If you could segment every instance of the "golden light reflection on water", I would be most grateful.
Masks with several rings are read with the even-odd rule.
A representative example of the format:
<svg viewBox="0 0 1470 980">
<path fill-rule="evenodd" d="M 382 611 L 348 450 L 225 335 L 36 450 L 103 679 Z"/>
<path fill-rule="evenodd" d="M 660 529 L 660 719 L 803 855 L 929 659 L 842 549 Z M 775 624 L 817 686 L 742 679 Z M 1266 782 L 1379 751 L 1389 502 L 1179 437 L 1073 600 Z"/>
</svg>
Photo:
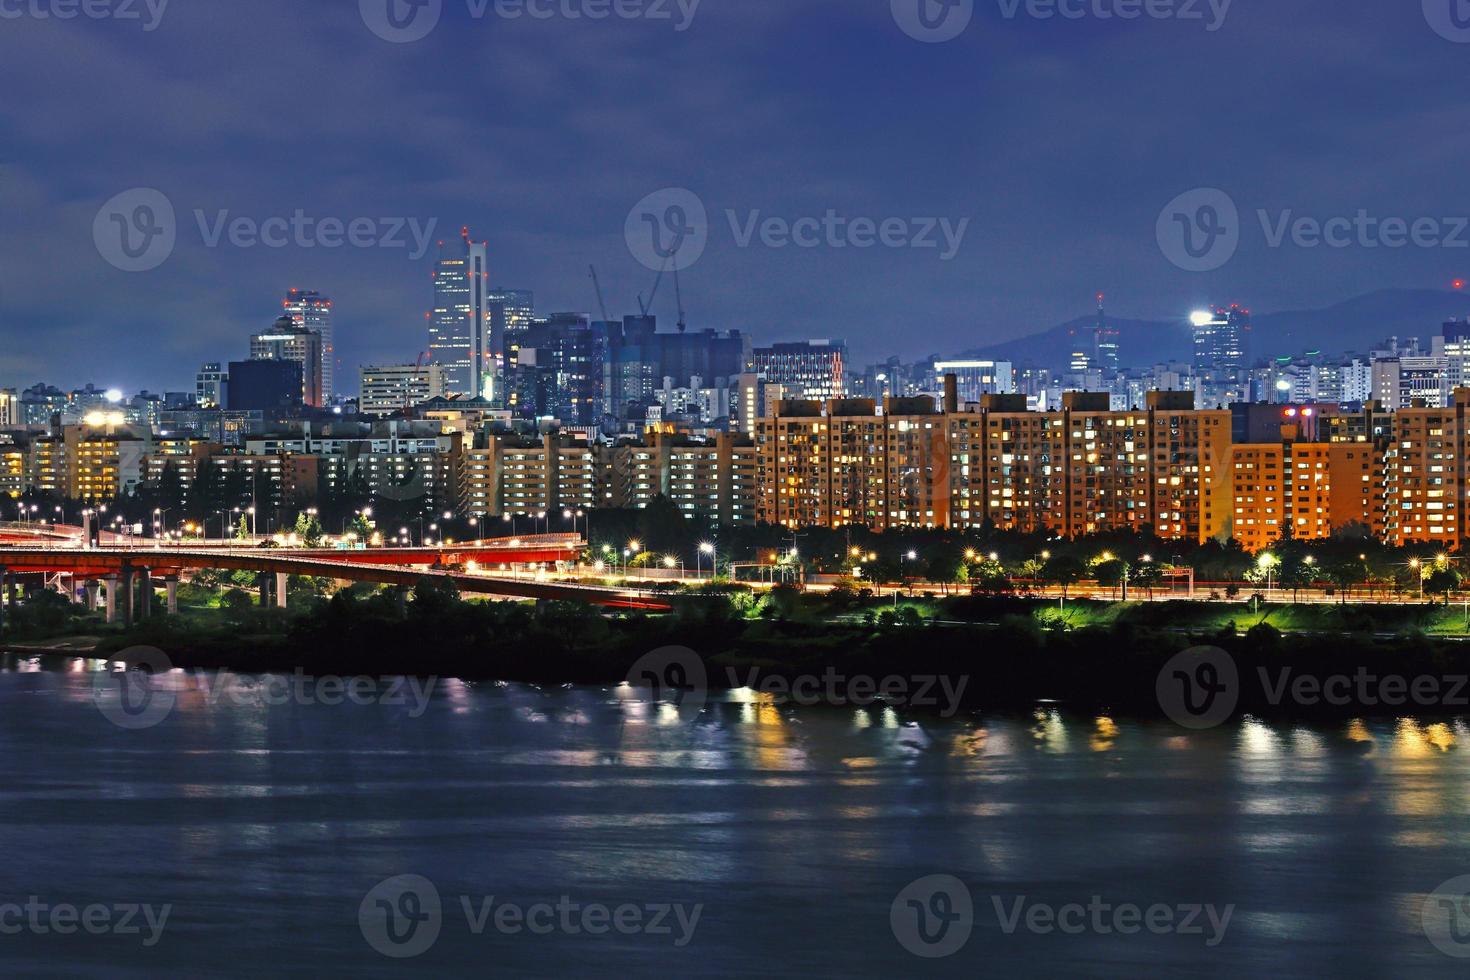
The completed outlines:
<svg viewBox="0 0 1470 980">
<path fill-rule="evenodd" d="M 968 731 L 956 732 L 951 740 L 949 754 L 954 757 L 962 758 L 979 757 L 986 754 L 989 737 L 989 731 L 982 727 L 977 727 Z"/>
<path fill-rule="evenodd" d="M 1089 749 L 1094 752 L 1105 752 L 1112 749 L 1119 734 L 1120 730 L 1117 724 L 1109 716 L 1100 716 L 1094 720 L 1094 727 L 1089 740 Z"/>
<path fill-rule="evenodd" d="M 1397 722 L 1392 747 L 1393 753 L 1396 757 L 1412 759 L 1446 753 L 1455 745 L 1455 732 L 1445 723 L 1424 724 L 1410 718 L 1402 718 Z"/>
</svg>

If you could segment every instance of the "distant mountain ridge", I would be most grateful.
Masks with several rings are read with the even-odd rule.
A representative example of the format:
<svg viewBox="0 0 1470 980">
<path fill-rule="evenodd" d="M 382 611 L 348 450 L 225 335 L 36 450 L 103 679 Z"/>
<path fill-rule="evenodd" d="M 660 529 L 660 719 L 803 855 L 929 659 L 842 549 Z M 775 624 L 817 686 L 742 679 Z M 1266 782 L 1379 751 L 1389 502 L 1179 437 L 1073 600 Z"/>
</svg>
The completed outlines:
<svg viewBox="0 0 1470 980">
<path fill-rule="evenodd" d="M 1364 353 L 1389 336 L 1429 338 L 1438 334 L 1444 321 L 1470 315 L 1470 293 L 1438 290 L 1385 289 L 1359 296 L 1322 309 L 1253 314 L 1249 353 L 1252 360 L 1300 355 L 1315 349 L 1331 355 L 1352 351 Z M 1189 361 L 1192 356 L 1192 334 L 1186 310 L 1177 321 L 1148 321 L 1108 317 L 1108 323 L 1119 331 L 1120 361 L 1125 367 L 1144 367 L 1165 361 Z M 1073 331 L 1081 332 L 1089 344 L 1097 316 L 1090 314 L 1030 336 L 966 351 L 959 356 L 1013 361 L 1017 366 L 1034 365 L 1064 370 L 1073 347 Z"/>
</svg>

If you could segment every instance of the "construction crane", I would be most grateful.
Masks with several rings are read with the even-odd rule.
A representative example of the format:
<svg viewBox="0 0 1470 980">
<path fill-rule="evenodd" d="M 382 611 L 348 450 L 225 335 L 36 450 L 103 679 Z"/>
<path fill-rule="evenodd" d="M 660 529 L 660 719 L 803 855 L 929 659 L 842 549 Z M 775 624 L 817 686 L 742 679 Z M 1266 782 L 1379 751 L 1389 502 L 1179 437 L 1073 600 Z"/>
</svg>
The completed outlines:
<svg viewBox="0 0 1470 980">
<path fill-rule="evenodd" d="M 603 317 L 604 322 L 611 322 L 600 285 L 595 266 L 589 266 L 591 276 L 594 286 L 598 303 Z"/>
<path fill-rule="evenodd" d="M 664 274 L 668 266 L 668 261 L 666 258 L 664 266 L 660 268 L 657 275 L 647 303 L 644 302 L 641 294 L 638 295 L 638 300 L 641 312 L 644 317 L 647 317 L 654 301 Z"/>
<path fill-rule="evenodd" d="M 678 329 L 681 334 L 687 329 L 686 314 L 682 300 L 682 291 L 679 276 L 678 266 L 676 261 L 673 265 L 673 275 L 676 292 L 676 300 L 678 308 Z M 647 303 L 645 305 L 641 293 L 638 298 L 639 305 L 643 316 L 647 317 L 657 293 L 664 274 L 668 269 L 670 262 L 666 261 L 664 267 L 660 269 L 657 275 Z"/>
<path fill-rule="evenodd" d="M 686 330 L 687 325 L 685 312 L 682 300 L 682 294 L 677 266 L 674 267 L 674 277 L 678 315 L 677 328 L 679 333 L 683 334 Z"/>
</svg>

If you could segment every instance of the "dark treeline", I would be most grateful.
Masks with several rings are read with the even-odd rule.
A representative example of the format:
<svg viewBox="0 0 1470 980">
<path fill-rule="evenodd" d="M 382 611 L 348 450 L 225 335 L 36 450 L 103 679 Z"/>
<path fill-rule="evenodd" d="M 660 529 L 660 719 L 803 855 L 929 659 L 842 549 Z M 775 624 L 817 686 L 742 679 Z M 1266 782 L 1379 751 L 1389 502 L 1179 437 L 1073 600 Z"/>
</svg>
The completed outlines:
<svg viewBox="0 0 1470 980">
<path fill-rule="evenodd" d="M 759 599 L 735 591 L 679 596 L 672 616 L 608 615 L 580 604 L 470 603 L 426 580 L 404 604 L 391 593 L 350 588 L 291 612 L 226 603 L 224 624 L 204 631 L 166 618 L 139 624 L 129 633 L 109 635 L 100 650 L 113 654 L 141 644 L 162 649 L 177 666 L 346 676 L 411 674 L 544 683 L 617 684 L 642 656 L 668 646 L 687 647 L 704 660 L 712 689 L 835 673 L 845 677 L 902 678 L 910 691 L 932 676 L 946 678 L 966 710 L 1027 710 L 1045 702 L 1090 711 L 1150 716 L 1160 713 L 1157 686 L 1161 670 L 1181 650 L 1204 645 L 1224 649 L 1239 667 L 1239 711 L 1267 715 L 1454 713 L 1465 711 L 1449 695 L 1470 696 L 1463 684 L 1470 658 L 1463 644 L 1434 640 L 1411 630 L 1381 637 L 1374 634 L 1388 612 L 1352 609 L 1354 633 L 1284 636 L 1269 625 L 1194 631 L 1169 624 L 1164 606 L 1139 608 L 1140 620 L 1080 629 L 1044 628 L 1027 600 L 965 596 L 939 600 L 938 625 L 915 610 L 844 595 L 848 608 L 834 619 L 831 601 L 785 588 Z M 1433 678 L 1437 698 L 1404 706 L 1354 695 L 1349 703 L 1306 702 L 1280 687 L 1304 677 L 1349 677 L 1365 673 L 1372 677 Z M 1348 614 L 1325 606 L 1323 616 Z"/>
</svg>

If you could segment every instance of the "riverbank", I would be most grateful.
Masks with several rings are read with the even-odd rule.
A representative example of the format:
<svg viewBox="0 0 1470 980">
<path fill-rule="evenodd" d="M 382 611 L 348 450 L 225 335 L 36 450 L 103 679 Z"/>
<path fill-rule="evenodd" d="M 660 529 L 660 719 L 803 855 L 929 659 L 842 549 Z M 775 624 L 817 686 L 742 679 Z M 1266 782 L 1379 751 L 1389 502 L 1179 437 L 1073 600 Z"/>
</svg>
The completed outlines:
<svg viewBox="0 0 1470 980">
<path fill-rule="evenodd" d="M 739 593 L 682 596 L 669 615 L 613 614 L 578 604 L 463 601 L 455 594 L 425 586 L 403 607 L 386 594 L 347 590 L 288 612 L 229 603 L 191 607 L 178 617 L 157 617 L 124 630 L 75 619 L 71 635 L 21 637 L 0 647 L 21 653 L 137 658 L 139 648 L 158 649 L 174 667 L 320 676 L 411 675 L 554 684 L 617 685 L 631 677 L 645 680 L 654 653 L 659 683 L 690 689 L 754 688 L 781 695 L 858 689 L 869 702 L 917 706 L 916 691 L 944 711 L 1018 710 L 1049 702 L 1091 711 L 1154 715 L 1228 699 L 1232 714 L 1297 715 L 1391 713 L 1404 708 L 1431 714 L 1470 712 L 1470 645 L 1423 630 L 1443 617 L 1443 607 L 1267 607 L 1242 623 L 1213 603 L 1106 604 L 978 597 L 934 597 L 894 606 L 851 594 L 779 593 L 756 600 Z M 1210 648 L 1212 661 L 1176 662 L 1190 648 Z"/>
</svg>

